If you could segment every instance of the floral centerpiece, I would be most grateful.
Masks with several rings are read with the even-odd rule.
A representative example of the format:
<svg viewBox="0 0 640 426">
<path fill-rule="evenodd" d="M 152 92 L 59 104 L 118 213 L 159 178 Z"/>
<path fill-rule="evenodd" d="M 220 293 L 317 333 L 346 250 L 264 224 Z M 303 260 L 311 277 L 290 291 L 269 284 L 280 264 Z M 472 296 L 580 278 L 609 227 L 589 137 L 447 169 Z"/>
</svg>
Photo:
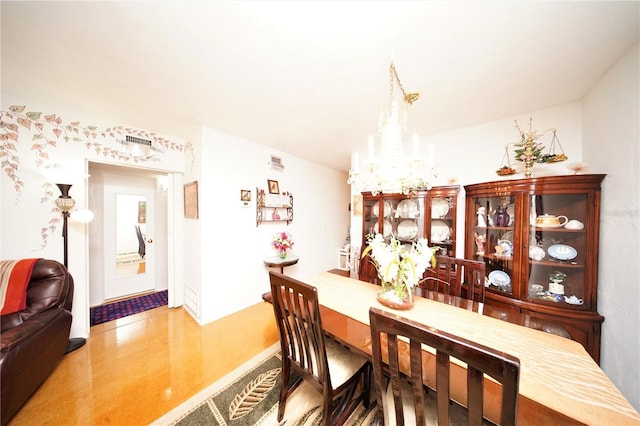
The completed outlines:
<svg viewBox="0 0 640 426">
<path fill-rule="evenodd" d="M 367 247 L 363 252 L 362 257 L 370 255 L 376 267 L 383 286 L 378 296 L 378 300 L 387 306 L 398 309 L 410 309 L 413 305 L 413 292 L 425 271 L 430 265 L 435 268 L 435 252 L 438 248 L 432 248 L 428 246 L 428 239 L 420 238 L 412 243 L 410 247 L 405 246 L 392 236 L 388 245 L 381 234 L 376 234 L 374 238 L 370 240 Z"/>
<path fill-rule="evenodd" d="M 279 232 L 275 234 L 272 243 L 273 247 L 278 250 L 279 256 L 280 258 L 285 259 L 286 257 L 286 250 L 291 249 L 294 244 L 291 234 L 287 232 Z"/>
</svg>

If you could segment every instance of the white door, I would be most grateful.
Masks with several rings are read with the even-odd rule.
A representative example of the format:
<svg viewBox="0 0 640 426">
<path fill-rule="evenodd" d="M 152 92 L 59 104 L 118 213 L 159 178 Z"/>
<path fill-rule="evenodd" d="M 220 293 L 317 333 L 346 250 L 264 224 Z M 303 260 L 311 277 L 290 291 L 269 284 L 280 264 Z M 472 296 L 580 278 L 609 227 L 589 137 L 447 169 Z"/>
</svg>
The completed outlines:
<svg viewBox="0 0 640 426">
<path fill-rule="evenodd" d="M 155 183 L 154 179 L 120 175 L 107 175 L 104 181 L 104 270 L 105 274 L 104 293 L 105 300 L 120 298 L 130 295 L 151 291 L 155 289 L 153 232 L 154 228 L 154 201 Z"/>
</svg>

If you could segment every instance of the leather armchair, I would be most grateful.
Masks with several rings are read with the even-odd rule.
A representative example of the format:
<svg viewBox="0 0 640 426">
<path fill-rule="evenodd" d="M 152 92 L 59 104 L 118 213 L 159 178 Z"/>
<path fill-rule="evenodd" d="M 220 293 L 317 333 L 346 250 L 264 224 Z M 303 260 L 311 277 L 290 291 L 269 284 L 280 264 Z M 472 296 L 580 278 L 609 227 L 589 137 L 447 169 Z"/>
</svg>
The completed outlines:
<svg viewBox="0 0 640 426">
<path fill-rule="evenodd" d="M 10 314 L 0 316 L 0 376 L 1 394 L 0 418 L 2 426 L 7 424 L 23 405 L 53 371 L 61 360 L 67 348 L 72 320 L 73 278 L 62 264 L 53 260 L 39 259 L 34 266 L 27 289 L 27 305 L 24 310 Z"/>
</svg>

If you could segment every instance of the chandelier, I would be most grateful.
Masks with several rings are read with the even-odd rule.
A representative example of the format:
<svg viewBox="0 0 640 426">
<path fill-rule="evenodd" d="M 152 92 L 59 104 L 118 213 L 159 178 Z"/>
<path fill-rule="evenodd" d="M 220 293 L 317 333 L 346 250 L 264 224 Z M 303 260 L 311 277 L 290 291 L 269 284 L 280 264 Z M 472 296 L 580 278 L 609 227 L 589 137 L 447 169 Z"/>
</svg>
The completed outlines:
<svg viewBox="0 0 640 426">
<path fill-rule="evenodd" d="M 381 111 L 378 123 L 378 138 L 381 146 L 376 150 L 373 136 L 369 136 L 368 145 L 368 157 L 361 171 L 360 167 L 358 153 L 354 153 L 352 160 L 352 167 L 349 172 L 348 184 L 352 185 L 357 192 L 369 191 L 374 195 L 381 193 L 402 193 L 406 195 L 414 192 L 419 189 L 430 189 L 433 181 L 437 175 L 434 166 L 432 147 L 429 147 L 427 155 L 421 157 L 418 134 L 414 134 L 412 141 L 412 152 L 409 156 L 404 154 L 404 139 L 407 128 L 406 123 L 406 112 L 394 98 L 394 87 L 396 82 L 402 93 L 402 107 L 406 104 L 411 105 L 420 97 L 418 92 L 406 92 L 400 81 L 394 65 L 392 61 L 389 68 L 390 78 L 390 97 L 388 111 Z"/>
</svg>

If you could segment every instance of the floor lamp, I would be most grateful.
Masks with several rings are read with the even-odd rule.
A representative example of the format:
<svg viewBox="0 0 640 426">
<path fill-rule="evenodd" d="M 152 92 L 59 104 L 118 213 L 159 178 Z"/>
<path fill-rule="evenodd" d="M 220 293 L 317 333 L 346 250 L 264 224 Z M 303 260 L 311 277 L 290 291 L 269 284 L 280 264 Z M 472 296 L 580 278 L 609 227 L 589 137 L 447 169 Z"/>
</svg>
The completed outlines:
<svg viewBox="0 0 640 426">
<path fill-rule="evenodd" d="M 56 186 L 60 189 L 61 195 L 54 202 L 61 211 L 63 218 L 62 236 L 63 238 L 63 263 L 66 269 L 68 267 L 68 232 L 67 225 L 71 210 L 75 205 L 75 200 L 69 195 L 69 191 L 72 185 L 70 184 L 65 184 L 57 183 Z M 69 339 L 65 353 L 70 353 L 80 348 L 86 343 L 86 339 L 81 337 Z"/>
<path fill-rule="evenodd" d="M 66 268 L 68 268 L 68 244 L 67 239 L 68 235 L 67 224 L 71 209 L 75 206 L 75 201 L 72 197 L 68 195 L 70 189 L 72 185 L 70 184 L 62 184 L 58 183 L 57 186 L 60 190 L 61 194 L 55 201 L 55 203 L 61 211 L 63 218 L 63 225 L 62 232 L 64 251 L 64 258 L 63 263 Z"/>
</svg>

